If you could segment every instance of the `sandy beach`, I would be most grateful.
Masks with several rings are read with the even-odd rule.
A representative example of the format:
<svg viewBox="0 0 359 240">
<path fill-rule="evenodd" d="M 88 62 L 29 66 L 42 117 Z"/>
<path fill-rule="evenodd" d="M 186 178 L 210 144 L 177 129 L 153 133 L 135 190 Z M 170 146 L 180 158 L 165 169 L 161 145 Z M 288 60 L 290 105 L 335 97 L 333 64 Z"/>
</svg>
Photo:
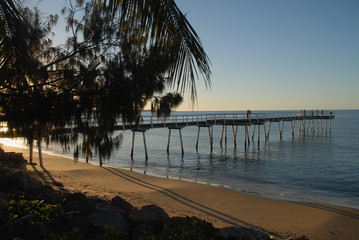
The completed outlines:
<svg viewBox="0 0 359 240">
<path fill-rule="evenodd" d="M 214 227 L 243 226 L 263 231 L 272 235 L 277 239 L 285 239 L 292 236 L 300 236 L 304 235 L 312 239 L 359 239 L 359 210 L 345 207 L 313 203 L 291 202 L 268 199 L 236 192 L 228 189 L 183 181 L 154 177 L 130 171 L 108 167 L 101 167 L 79 162 L 60 156 L 43 154 L 44 168 L 39 167 L 37 152 L 34 156 L 34 161 L 37 165 L 27 165 L 28 170 L 36 172 L 45 182 L 54 185 L 61 183 L 64 188 L 72 192 L 80 191 L 89 196 L 98 196 L 107 200 L 119 195 L 136 207 L 152 204 L 160 206 L 171 216 L 195 216 L 213 223 Z M 26 160 L 29 156 L 28 149 L 17 148 L 8 146 L 2 146 L 6 152 L 21 152 Z"/>
</svg>

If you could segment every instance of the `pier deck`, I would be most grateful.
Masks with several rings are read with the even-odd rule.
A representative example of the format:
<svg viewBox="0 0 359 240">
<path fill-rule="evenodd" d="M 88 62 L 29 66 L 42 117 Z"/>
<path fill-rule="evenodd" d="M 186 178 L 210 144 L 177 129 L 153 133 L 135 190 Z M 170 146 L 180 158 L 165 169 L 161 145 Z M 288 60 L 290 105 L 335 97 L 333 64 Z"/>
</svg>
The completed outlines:
<svg viewBox="0 0 359 240">
<path fill-rule="evenodd" d="M 160 118 L 151 115 L 147 116 L 139 116 L 137 123 L 129 123 L 123 124 L 122 118 L 118 118 L 115 130 L 131 130 L 133 134 L 132 140 L 131 157 L 133 154 L 135 133 L 140 132 L 143 136 L 146 160 L 148 159 L 145 135 L 146 131 L 155 128 L 168 128 L 169 132 L 168 136 L 167 153 L 169 149 L 170 138 L 172 129 L 178 130 L 181 143 L 182 153 L 184 153 L 181 132 L 182 128 L 190 126 L 198 126 L 196 145 L 197 149 L 198 145 L 200 129 L 204 127 L 208 128 L 210 143 L 210 149 L 213 150 L 213 126 L 218 125 L 222 126 L 222 132 L 220 142 L 222 147 L 223 132 L 225 134 L 225 141 L 227 141 L 227 126 L 232 126 L 234 143 L 236 147 L 237 128 L 241 126 L 245 128 L 244 144 L 246 148 L 250 141 L 248 126 L 253 126 L 252 135 L 252 141 L 257 127 L 258 141 L 258 147 L 260 143 L 260 133 L 259 129 L 261 125 L 264 128 L 265 140 L 269 138 L 271 123 L 278 123 L 280 138 L 282 138 L 282 134 L 284 122 L 290 122 L 292 134 L 294 137 L 294 123 L 299 120 L 299 126 L 300 132 L 306 133 L 311 125 L 311 130 L 315 129 L 315 125 L 319 131 L 319 125 L 318 120 L 320 120 L 321 129 L 324 131 L 324 127 L 322 121 L 325 120 L 325 131 L 328 131 L 328 126 L 327 121 L 329 120 L 329 132 L 331 129 L 331 121 L 336 116 L 331 112 L 315 112 L 311 111 L 309 115 L 302 111 L 301 112 L 262 114 L 231 113 L 223 114 L 195 114 L 179 115 L 175 114 L 165 118 Z M 73 124 L 60 129 L 53 129 L 54 133 L 66 134 L 73 133 L 78 131 L 77 127 Z M 0 133 L 0 137 L 14 137 L 7 134 L 5 130 L 6 126 L 1 122 Z M 91 128 L 97 128 L 96 122 L 90 123 Z M 268 129 L 265 128 L 268 121 Z"/>
</svg>

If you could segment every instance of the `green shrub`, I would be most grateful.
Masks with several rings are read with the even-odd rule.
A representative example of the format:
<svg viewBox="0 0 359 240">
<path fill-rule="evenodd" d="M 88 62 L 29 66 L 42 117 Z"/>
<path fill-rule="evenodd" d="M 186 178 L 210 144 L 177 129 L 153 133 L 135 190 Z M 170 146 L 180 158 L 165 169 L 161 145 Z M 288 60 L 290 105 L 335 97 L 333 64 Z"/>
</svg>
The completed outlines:
<svg viewBox="0 0 359 240">
<path fill-rule="evenodd" d="M 52 235 L 50 239 L 53 240 L 85 240 L 85 239 L 83 235 L 80 231 L 79 228 L 75 227 L 74 227 L 72 231 L 72 232 L 60 235 Z"/>
<path fill-rule="evenodd" d="M 145 240 L 190 240 L 194 239 L 201 240 L 205 240 L 216 239 L 216 234 L 218 230 L 210 223 L 203 220 L 199 220 L 195 218 L 187 218 L 184 224 L 179 225 L 175 227 L 166 229 L 156 234 L 149 229 L 143 230 L 143 235 Z"/>
<path fill-rule="evenodd" d="M 97 237 L 98 240 L 126 240 L 128 239 L 127 234 L 128 233 L 124 233 L 115 228 L 116 229 L 114 229 L 107 225 L 106 232 L 98 236 Z"/>
<path fill-rule="evenodd" d="M 52 205 L 50 204 L 46 204 L 42 201 L 38 200 L 27 200 L 21 197 L 17 200 L 11 200 L 9 209 L 8 207 L 9 215 L 9 219 L 15 221 L 20 219 L 26 216 L 34 216 L 28 219 L 28 220 L 23 222 L 22 224 L 28 223 L 33 224 L 36 222 L 40 222 L 52 228 L 56 227 L 55 226 L 57 221 L 65 219 L 65 218 L 61 204 Z"/>
</svg>

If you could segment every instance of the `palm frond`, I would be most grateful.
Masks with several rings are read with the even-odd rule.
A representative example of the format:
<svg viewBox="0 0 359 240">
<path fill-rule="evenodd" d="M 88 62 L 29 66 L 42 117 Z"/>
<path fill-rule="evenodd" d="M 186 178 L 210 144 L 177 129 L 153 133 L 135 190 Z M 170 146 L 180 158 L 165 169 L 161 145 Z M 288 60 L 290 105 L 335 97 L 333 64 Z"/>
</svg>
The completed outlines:
<svg viewBox="0 0 359 240">
<path fill-rule="evenodd" d="M 1 0 L 0 5 L 0 66 L 2 74 L 6 73 L 10 74 L 9 78 L 11 78 L 11 73 L 14 77 L 14 74 L 23 76 L 25 75 L 30 76 L 34 74 L 38 74 L 38 66 L 28 41 L 30 38 L 31 27 L 18 11 L 16 6 L 17 2 L 14 0 Z M 2 75 L 1 86 L 2 86 L 5 75 Z"/>
<path fill-rule="evenodd" d="M 210 61 L 203 48 L 200 38 L 176 4 L 174 0 L 96 0 L 98 5 L 107 11 L 112 18 L 116 17 L 120 18 L 120 31 L 130 31 L 131 37 L 135 39 L 135 43 L 140 48 L 149 44 L 158 46 L 163 52 L 168 51 L 168 59 L 163 60 L 173 62 L 168 73 L 171 80 L 171 86 L 179 91 L 183 93 L 189 88 L 191 96 L 192 102 L 197 99 L 195 82 L 201 75 L 207 88 L 211 86 L 210 76 L 211 78 Z"/>
</svg>

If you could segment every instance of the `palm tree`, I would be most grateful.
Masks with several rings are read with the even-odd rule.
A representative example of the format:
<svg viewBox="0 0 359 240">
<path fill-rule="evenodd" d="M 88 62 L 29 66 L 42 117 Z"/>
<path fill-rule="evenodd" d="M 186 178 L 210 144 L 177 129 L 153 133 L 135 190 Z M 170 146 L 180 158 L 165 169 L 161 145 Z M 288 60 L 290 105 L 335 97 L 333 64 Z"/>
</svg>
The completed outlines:
<svg viewBox="0 0 359 240">
<path fill-rule="evenodd" d="M 69 64 L 70 69 L 66 68 L 67 60 L 74 62 L 71 58 L 77 54 L 91 57 L 91 62 L 96 63 L 91 56 L 99 59 L 103 56 L 84 51 L 84 46 L 73 40 L 73 51 L 64 56 L 60 54 L 50 63 L 40 63 L 38 50 L 43 50 L 35 48 L 33 40 L 41 39 L 41 29 L 36 29 L 36 25 L 29 24 L 18 9 L 17 0 L 0 0 L 0 93 L 10 98 L 1 98 L 0 112 L 14 113 L 6 117 L 13 117 L 14 129 L 30 130 L 26 135 L 32 150 L 32 141 L 36 136 L 40 140 L 53 125 L 63 125 L 68 122 L 75 113 L 80 118 L 87 108 L 76 102 L 82 99 L 90 100 L 98 104 L 110 97 L 107 90 L 101 93 L 108 94 L 101 99 L 92 99 L 87 96 L 98 96 L 81 90 L 75 98 L 70 94 L 76 94 L 76 91 L 68 92 L 82 86 L 79 84 L 88 72 L 80 66 L 79 76 L 77 78 L 80 82 L 74 81 L 74 65 Z M 118 26 L 118 30 L 137 51 L 140 57 L 143 53 L 146 58 L 146 49 L 152 49 L 149 57 L 155 57 L 151 60 L 147 60 L 152 64 L 144 64 L 143 67 L 154 69 L 157 71 L 149 71 L 157 75 L 168 74 L 162 79 L 169 79 L 170 85 L 183 93 L 189 88 L 192 100 L 196 100 L 196 90 L 195 79 L 202 75 L 207 86 L 210 86 L 210 75 L 209 60 L 203 49 L 199 37 L 178 8 L 173 0 L 135 1 L 108 1 L 92 0 L 97 2 L 97 10 L 101 10 Z M 149 77 L 149 84 L 155 89 L 136 90 L 136 109 L 128 109 L 126 103 L 130 101 L 125 94 L 118 96 L 117 92 L 113 95 L 123 101 L 124 106 L 116 111 L 105 111 L 108 104 L 104 103 L 104 111 L 100 111 L 100 105 L 95 108 L 101 115 L 98 120 L 105 120 L 103 126 L 107 126 L 109 121 L 117 114 L 132 113 L 128 115 L 129 122 L 134 112 L 142 110 L 144 104 L 155 92 L 161 89 Z M 108 142 L 112 143 L 106 134 L 113 132 L 111 126 L 101 130 L 101 135 L 94 133 L 94 144 L 101 145 L 98 149 L 102 155 L 109 155 Z M 162 112 L 166 113 L 173 107 L 177 106 L 181 99 L 176 95 L 168 95 L 162 101 L 154 102 L 153 107 L 158 113 Z M 46 70 L 53 65 L 59 64 L 62 60 L 65 68 L 59 76 L 61 80 L 52 80 L 49 75 L 57 73 Z M 98 34 L 84 27 L 83 31 L 85 39 L 90 38 L 91 42 L 98 43 Z M 59 106 L 67 106 L 71 106 L 64 111 L 56 108 Z M 99 27 L 106 22 L 98 21 Z M 132 68 L 125 71 L 136 73 Z M 94 109 L 91 103 L 87 109 Z M 85 26 L 92 26 L 87 21 Z M 87 73 L 82 75 L 82 69 Z M 93 84 L 101 82 L 92 81 Z M 40 35 L 34 36 L 34 32 Z M 135 77 L 139 74 L 131 74 Z M 66 86 L 69 82 L 72 86 Z M 82 109 L 76 109 L 77 105 Z M 127 91 L 117 91 L 122 93 Z M 145 99 L 140 99 L 145 95 Z M 110 117 L 108 113 L 113 113 Z M 173 97 L 176 101 L 172 102 Z"/>
<path fill-rule="evenodd" d="M 12 77 L 27 74 L 25 75 L 31 76 L 38 73 L 34 67 L 37 63 L 33 54 L 28 40 L 31 39 L 31 26 L 24 19 L 13 0 L 2 0 L 0 3 L 0 67 L 2 76 L 6 75 L 9 80 L 11 75 Z M 8 87 L 11 82 L 2 81 L 0 87 Z M 22 84 L 27 85 L 25 79 L 22 79 Z M 17 68 L 17 72 L 13 70 Z"/>
<path fill-rule="evenodd" d="M 210 61 L 203 48 L 199 37 L 184 15 L 173 0 L 96 0 L 98 6 L 107 12 L 110 19 L 117 16 L 121 18 L 119 31 L 125 31 L 129 29 L 135 29 L 131 32 L 131 36 L 135 39 L 135 44 L 140 48 L 152 43 L 164 51 L 168 51 L 167 56 L 172 57 L 175 52 L 175 60 L 168 74 L 172 86 L 182 93 L 190 89 L 191 99 L 193 103 L 197 97 L 195 80 L 201 75 L 203 77 L 206 87 L 210 87 L 211 83 L 210 78 L 211 74 L 210 65 Z M 167 61 L 167 58 L 162 61 Z"/>
<path fill-rule="evenodd" d="M 32 28 L 25 20 L 22 15 L 18 10 L 17 6 L 13 0 L 4 0 L 0 2 L 0 91 L 6 93 L 17 92 L 17 98 L 20 103 L 25 101 L 23 97 L 31 87 L 31 82 L 36 79 L 41 79 L 40 71 L 38 71 L 38 62 L 34 56 L 30 43 Z M 35 131 L 29 122 L 25 122 L 23 118 L 18 118 L 17 123 L 26 129 L 25 134 L 29 142 L 30 148 L 30 164 L 32 161 L 32 143 L 35 135 Z M 10 107 L 11 103 L 5 103 L 6 106 Z M 3 121 L 8 121 L 11 119 L 0 119 Z"/>
</svg>

